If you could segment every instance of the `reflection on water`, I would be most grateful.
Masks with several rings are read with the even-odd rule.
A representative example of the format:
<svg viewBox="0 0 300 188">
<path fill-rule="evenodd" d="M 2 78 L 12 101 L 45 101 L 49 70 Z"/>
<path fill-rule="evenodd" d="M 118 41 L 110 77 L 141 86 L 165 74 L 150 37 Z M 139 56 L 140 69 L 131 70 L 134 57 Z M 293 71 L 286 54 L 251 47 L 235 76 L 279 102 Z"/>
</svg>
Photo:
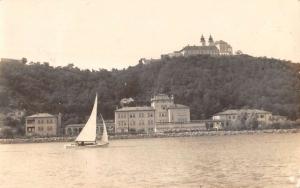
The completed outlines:
<svg viewBox="0 0 300 188">
<path fill-rule="evenodd" d="M 280 134 L 276 135 L 266 134 L 264 135 L 213 136 L 209 137 L 144 139 L 118 140 L 111 141 L 109 147 L 105 148 L 75 149 L 64 149 L 64 143 L 25 144 L 5 145 L 0 145 L 0 177 L 1 187 L 123 187 L 230 187 L 293 187 L 300 186 L 300 134 Z"/>
</svg>

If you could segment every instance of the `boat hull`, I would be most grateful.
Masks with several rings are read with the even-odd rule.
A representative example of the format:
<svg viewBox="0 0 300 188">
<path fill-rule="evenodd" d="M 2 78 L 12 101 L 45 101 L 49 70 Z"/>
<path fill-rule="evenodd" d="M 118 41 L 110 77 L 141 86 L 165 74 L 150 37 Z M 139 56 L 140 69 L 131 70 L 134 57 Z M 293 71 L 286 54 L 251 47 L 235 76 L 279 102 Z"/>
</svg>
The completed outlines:
<svg viewBox="0 0 300 188">
<path fill-rule="evenodd" d="M 108 143 L 100 143 L 85 145 L 79 145 L 75 144 L 71 143 L 73 144 L 65 145 L 66 150 L 67 149 L 78 149 L 93 148 L 97 148 L 106 147 L 110 144 Z"/>
</svg>

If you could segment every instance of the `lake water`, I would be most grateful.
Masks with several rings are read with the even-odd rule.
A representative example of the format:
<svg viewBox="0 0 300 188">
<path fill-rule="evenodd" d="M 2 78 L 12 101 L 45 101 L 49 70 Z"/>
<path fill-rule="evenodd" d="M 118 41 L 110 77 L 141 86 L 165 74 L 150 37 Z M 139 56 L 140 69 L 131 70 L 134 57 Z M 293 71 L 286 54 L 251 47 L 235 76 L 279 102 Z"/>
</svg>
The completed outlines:
<svg viewBox="0 0 300 188">
<path fill-rule="evenodd" d="M 279 187 L 297 187 L 297 182 L 300 186 L 300 134 L 273 134 L 197 137 L 116 140 L 111 141 L 108 148 L 80 149 L 64 149 L 65 143 L 20 144 L 8 145 L 0 145 L 0 187 L 6 188 L 29 187 L 89 187 L 203 187 Z"/>
</svg>

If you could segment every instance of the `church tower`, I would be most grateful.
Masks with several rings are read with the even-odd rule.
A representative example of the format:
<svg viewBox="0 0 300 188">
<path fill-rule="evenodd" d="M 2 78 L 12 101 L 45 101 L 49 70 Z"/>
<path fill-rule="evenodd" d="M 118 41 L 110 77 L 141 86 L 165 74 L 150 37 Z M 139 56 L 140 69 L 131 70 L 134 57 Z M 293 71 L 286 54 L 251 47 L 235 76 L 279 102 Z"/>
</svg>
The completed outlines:
<svg viewBox="0 0 300 188">
<path fill-rule="evenodd" d="M 211 35 L 210 34 L 209 41 L 209 46 L 214 46 L 215 45 L 213 39 Z"/>
<path fill-rule="evenodd" d="M 201 38 L 201 42 L 202 46 L 206 46 L 206 42 L 204 36 L 202 34 Z"/>
</svg>

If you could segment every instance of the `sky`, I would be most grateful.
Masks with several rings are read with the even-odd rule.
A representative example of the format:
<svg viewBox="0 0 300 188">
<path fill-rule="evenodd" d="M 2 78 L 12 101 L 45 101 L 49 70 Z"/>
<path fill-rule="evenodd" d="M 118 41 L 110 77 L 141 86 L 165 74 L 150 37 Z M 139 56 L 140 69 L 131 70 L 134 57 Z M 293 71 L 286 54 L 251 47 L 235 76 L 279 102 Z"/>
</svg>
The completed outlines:
<svg viewBox="0 0 300 188">
<path fill-rule="evenodd" d="M 207 38 L 211 34 L 215 40 L 223 40 L 232 45 L 234 51 L 240 50 L 244 53 L 255 56 L 264 56 L 300 62 L 300 0 L 183 0 L 112 0 L 108 1 L 100 0 L 0 0 L 0 58 L 9 58 L 20 59 L 25 56 L 29 61 L 49 62 L 51 66 L 65 66 L 71 63 L 82 69 L 97 69 L 101 68 L 110 69 L 115 68 L 120 69 L 136 65 L 140 58 L 159 58 L 161 54 L 167 53 L 182 49 L 185 45 L 200 45 L 200 38 L 202 34 Z"/>
</svg>

